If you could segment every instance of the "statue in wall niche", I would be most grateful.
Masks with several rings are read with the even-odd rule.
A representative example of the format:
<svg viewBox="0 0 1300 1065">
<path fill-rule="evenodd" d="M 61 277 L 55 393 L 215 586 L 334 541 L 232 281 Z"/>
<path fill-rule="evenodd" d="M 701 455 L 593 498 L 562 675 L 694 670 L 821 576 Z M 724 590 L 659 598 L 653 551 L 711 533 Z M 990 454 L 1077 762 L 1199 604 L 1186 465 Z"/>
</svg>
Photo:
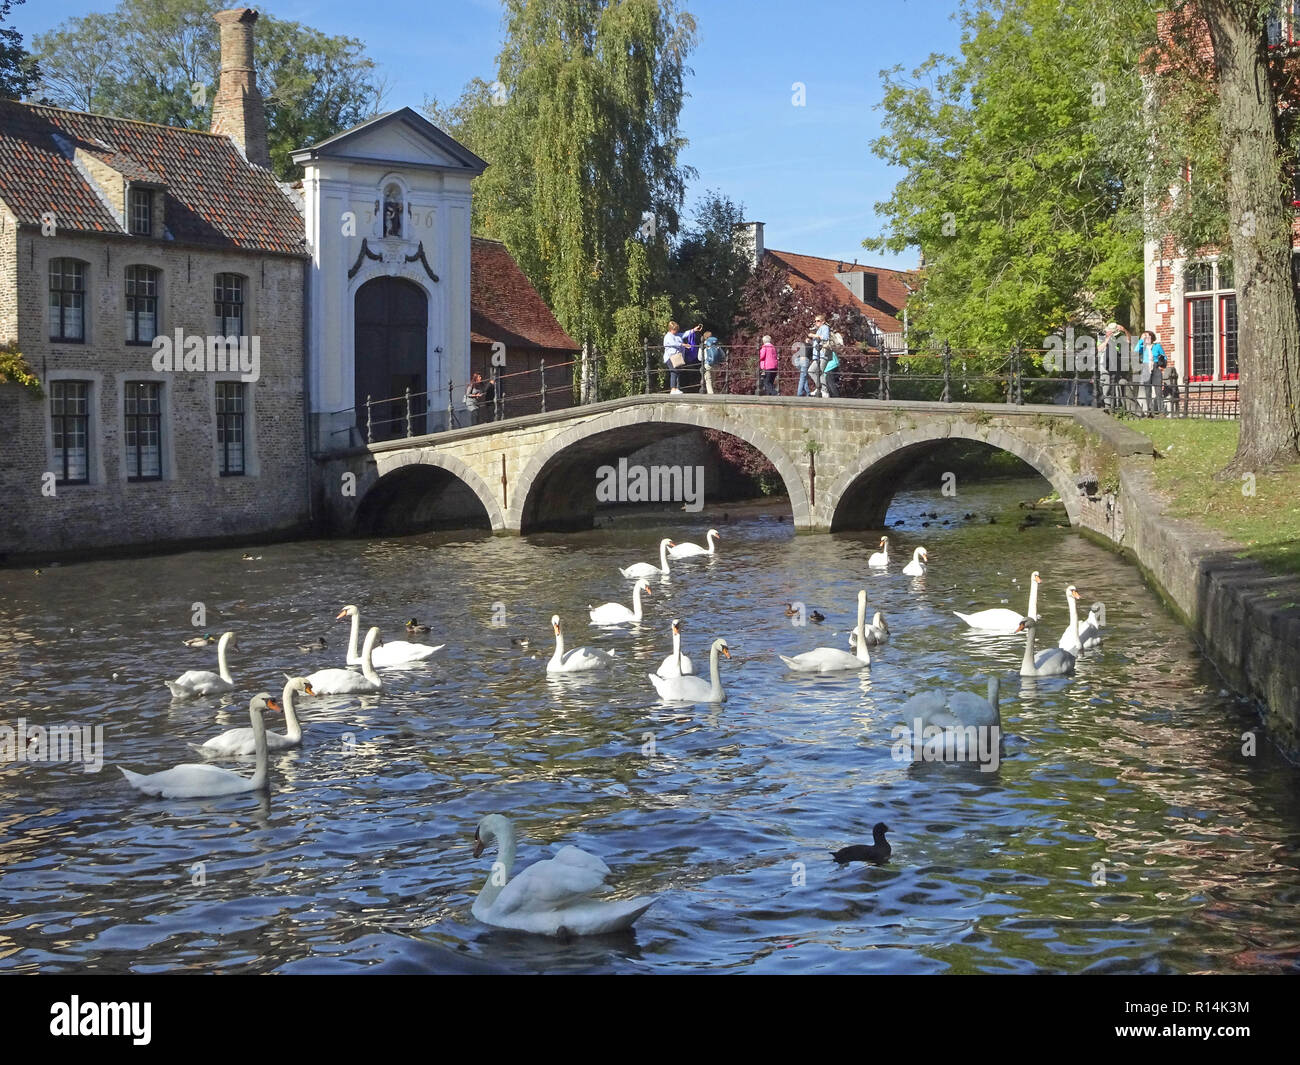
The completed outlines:
<svg viewBox="0 0 1300 1065">
<path fill-rule="evenodd" d="M 402 205 L 396 189 L 390 186 L 385 192 L 383 223 L 383 237 L 401 237 L 402 219 Z"/>
</svg>

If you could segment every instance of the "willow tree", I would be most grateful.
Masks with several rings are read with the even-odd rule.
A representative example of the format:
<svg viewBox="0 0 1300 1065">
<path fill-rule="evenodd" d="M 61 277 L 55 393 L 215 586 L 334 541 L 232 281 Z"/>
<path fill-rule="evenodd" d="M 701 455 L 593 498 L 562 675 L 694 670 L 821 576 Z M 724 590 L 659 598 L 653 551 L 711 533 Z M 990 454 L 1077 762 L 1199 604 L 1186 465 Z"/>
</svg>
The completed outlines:
<svg viewBox="0 0 1300 1065">
<path fill-rule="evenodd" d="M 688 171 L 678 160 L 684 144 L 677 127 L 684 96 L 685 59 L 695 42 L 695 21 L 671 0 L 504 0 L 505 38 L 494 83 L 473 82 L 454 107 L 428 106 L 431 115 L 491 164 L 475 186 L 474 216 L 475 232 L 504 241 L 566 330 L 588 351 L 605 350 L 612 371 L 630 373 L 640 366 L 639 337 L 628 334 L 645 326 L 655 277 L 664 275 L 670 241 L 678 229 Z"/>
</svg>

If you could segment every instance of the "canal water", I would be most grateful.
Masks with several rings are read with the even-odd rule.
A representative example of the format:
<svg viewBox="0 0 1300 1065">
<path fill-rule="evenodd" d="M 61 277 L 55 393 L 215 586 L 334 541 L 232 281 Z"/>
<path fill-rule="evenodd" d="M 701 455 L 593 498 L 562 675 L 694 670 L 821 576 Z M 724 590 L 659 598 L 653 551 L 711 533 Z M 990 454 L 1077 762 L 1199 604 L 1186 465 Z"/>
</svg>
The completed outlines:
<svg viewBox="0 0 1300 1065">
<path fill-rule="evenodd" d="M 1019 502 L 1047 490 L 1038 480 L 998 482 L 947 499 L 931 492 L 901 494 L 890 512 L 897 558 L 886 573 L 867 569 L 874 536 L 794 536 L 788 515 L 738 506 L 654 521 L 621 517 L 592 533 L 517 538 L 446 534 L 377 541 L 310 542 L 231 550 L 0 572 L 0 723 L 103 725 L 104 769 L 23 761 L 0 765 L 0 971 L 398 972 L 430 970 L 872 972 L 1278 972 L 1300 965 L 1300 776 L 1261 736 L 1255 754 L 1242 754 L 1257 720 L 1223 685 L 1133 568 L 1049 519 L 1021 531 Z M 193 759 L 187 745 L 246 722 L 247 698 L 294 674 L 342 663 L 347 627 L 333 617 L 350 602 L 392 639 L 413 615 L 447 645 L 430 666 L 386 671 L 382 696 L 303 700 L 304 748 L 272 756 L 270 794 L 188 802 L 142 798 L 114 767 L 150 772 Z M 615 894 L 660 897 L 630 935 L 559 942 L 490 929 L 469 912 L 496 852 L 473 858 L 474 826 L 489 811 L 515 819 L 521 867 L 574 843 L 606 860 Z M 990 673 L 1002 677 L 1004 745 L 998 769 L 897 760 L 891 732 L 905 697 L 923 688 L 983 690 Z M 1005 604 L 1023 612 L 1030 570 L 1042 571 L 1042 631 L 1053 645 L 1066 624 L 1065 585 L 1107 605 L 1106 640 L 1069 681 L 1020 682 L 1021 639 L 971 636 L 950 612 Z M 722 533 L 717 557 L 676 564 L 669 582 L 654 581 L 641 629 L 602 632 L 587 626 L 587 604 L 630 600 L 617 566 L 655 559 L 660 534 L 700 541 L 711 523 Z M 704 669 L 710 639 L 725 636 L 734 656 L 722 665 L 725 706 L 662 706 L 645 675 L 669 652 L 671 618 L 682 618 L 686 649 Z M 844 647 L 860 586 L 894 635 L 860 675 L 794 676 L 776 658 L 823 645 Z M 201 631 L 237 630 L 236 697 L 173 702 L 163 682 L 188 668 L 214 668 L 215 653 L 185 647 L 196 603 L 207 612 Z M 604 674 L 548 679 L 551 614 L 561 614 L 570 640 L 618 650 L 618 666 Z M 889 864 L 836 866 L 827 851 L 868 841 L 877 820 L 891 826 Z M 932 559 L 924 579 L 902 575 L 903 553 L 923 543 Z M 827 617 L 799 628 L 784 613 L 791 600 Z M 324 634 L 327 652 L 298 650 Z"/>
</svg>

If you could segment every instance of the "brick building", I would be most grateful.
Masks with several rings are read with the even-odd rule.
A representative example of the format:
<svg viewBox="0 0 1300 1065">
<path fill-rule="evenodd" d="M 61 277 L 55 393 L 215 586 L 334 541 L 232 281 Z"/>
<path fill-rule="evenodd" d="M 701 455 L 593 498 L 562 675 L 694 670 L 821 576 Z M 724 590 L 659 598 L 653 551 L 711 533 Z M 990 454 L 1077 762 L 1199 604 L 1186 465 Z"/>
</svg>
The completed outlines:
<svg viewBox="0 0 1300 1065">
<path fill-rule="evenodd" d="M 314 454 L 359 443 L 370 416 L 376 440 L 406 432 L 405 405 L 390 402 L 410 389 L 419 405 L 410 423 L 415 433 L 445 425 L 449 394 L 460 409 L 471 362 L 498 340 L 507 346 L 508 369 L 571 357 L 573 345 L 501 244 L 470 240 L 470 180 L 487 165 L 410 109 L 389 112 L 294 154 L 306 173 L 302 186 L 281 186 L 270 172 L 266 122 L 252 57 L 256 11 L 220 11 L 221 69 L 208 133 L 0 99 L 0 345 L 13 340 L 44 386 L 43 399 L 16 383 L 0 384 L 0 494 L 0 561 L 144 544 L 157 545 L 290 533 L 308 528 L 323 486 L 313 483 Z M 484 274 L 471 291 L 471 266 Z"/>
<path fill-rule="evenodd" d="M 302 219 L 292 199 L 257 160 L 267 160 L 265 125 L 249 65 L 253 12 L 224 12 L 221 37 L 249 42 L 225 55 L 214 110 L 227 132 L 214 134 L 0 100 L 0 341 L 14 340 L 44 386 L 43 400 L 15 384 L 0 386 L 0 493 L 0 555 L 7 556 L 262 534 L 301 526 L 310 518 L 302 379 L 305 252 Z M 200 345 L 190 362 L 158 358 L 175 341 Z M 241 337 L 244 362 L 207 339 Z"/>
</svg>

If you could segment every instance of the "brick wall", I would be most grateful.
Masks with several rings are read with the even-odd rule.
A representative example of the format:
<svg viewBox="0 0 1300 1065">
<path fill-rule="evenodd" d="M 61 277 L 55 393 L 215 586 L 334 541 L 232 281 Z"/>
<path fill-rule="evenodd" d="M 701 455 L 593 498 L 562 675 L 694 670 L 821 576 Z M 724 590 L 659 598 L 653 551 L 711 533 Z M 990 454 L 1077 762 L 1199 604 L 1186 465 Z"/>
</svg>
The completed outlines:
<svg viewBox="0 0 1300 1065">
<path fill-rule="evenodd" d="M 294 528 L 306 521 L 309 501 L 304 443 L 302 316 L 305 261 L 296 258 L 235 251 L 180 247 L 160 242 L 67 234 L 44 238 L 36 228 L 16 229 L 0 223 L 0 334 L 16 335 L 29 362 L 47 388 L 47 400 L 39 401 L 15 385 L 0 385 L 0 494 L 0 556 L 71 554 L 79 550 L 256 535 Z M 125 343 L 125 269 L 130 264 L 160 268 L 159 333 L 213 334 L 213 277 L 221 271 L 245 276 L 245 332 L 260 339 L 260 380 L 246 384 L 248 448 L 247 474 L 236 477 L 219 477 L 216 446 L 215 380 L 236 380 L 237 373 L 157 373 L 152 366 L 153 348 Z M 53 467 L 47 384 L 54 379 L 90 380 L 90 485 L 59 485 L 54 499 L 41 494 L 42 474 Z M 127 481 L 123 405 L 123 384 L 136 380 L 162 381 L 163 480 L 151 482 Z M 60 343 L 48 340 L 48 263 L 61 255 L 87 263 L 86 342 Z"/>
</svg>

